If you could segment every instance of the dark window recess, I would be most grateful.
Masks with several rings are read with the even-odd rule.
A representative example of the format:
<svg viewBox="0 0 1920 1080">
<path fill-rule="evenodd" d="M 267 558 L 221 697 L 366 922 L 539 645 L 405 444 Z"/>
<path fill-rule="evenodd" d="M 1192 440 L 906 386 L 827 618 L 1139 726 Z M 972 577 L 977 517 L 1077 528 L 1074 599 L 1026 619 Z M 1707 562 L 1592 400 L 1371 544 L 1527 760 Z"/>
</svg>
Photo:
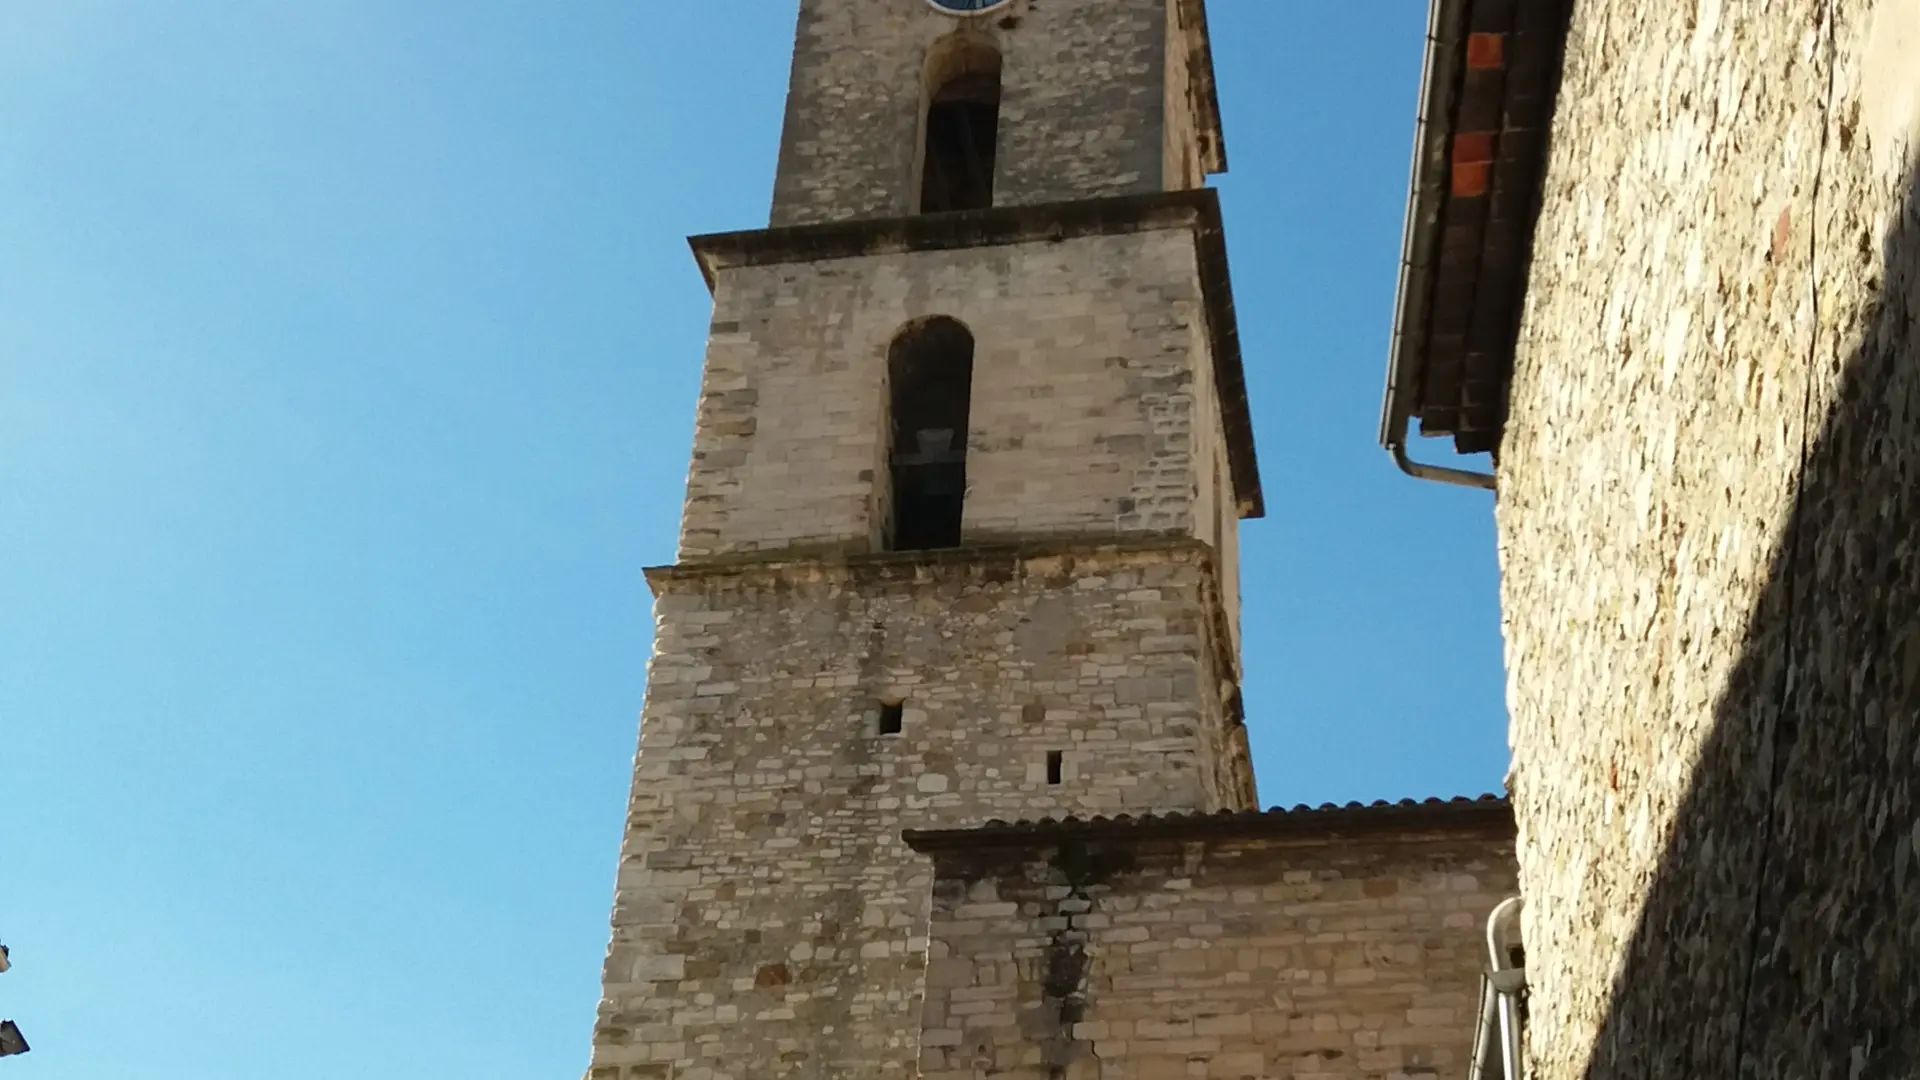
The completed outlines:
<svg viewBox="0 0 1920 1080">
<path fill-rule="evenodd" d="M 882 703 L 878 723 L 878 735 L 897 735 L 903 732 L 904 703 Z"/>
<path fill-rule="evenodd" d="M 1063 781 L 1064 755 L 1062 751 L 1049 751 L 1047 755 L 1047 784 L 1052 785 L 1060 785 Z"/>
<path fill-rule="evenodd" d="M 961 323 L 949 318 L 937 317 L 914 325 L 897 338 L 889 353 L 889 379 L 893 428 L 891 435 L 892 520 L 888 534 L 892 550 L 926 550 L 959 546 L 966 480 L 965 459 L 974 346 L 973 337 Z"/>
<path fill-rule="evenodd" d="M 981 209 L 992 207 L 1000 96 L 1000 68 L 998 56 L 975 58 L 973 66 L 990 66 L 990 70 L 966 71 L 948 78 L 930 95 L 926 117 L 920 208 L 922 214 Z"/>
</svg>

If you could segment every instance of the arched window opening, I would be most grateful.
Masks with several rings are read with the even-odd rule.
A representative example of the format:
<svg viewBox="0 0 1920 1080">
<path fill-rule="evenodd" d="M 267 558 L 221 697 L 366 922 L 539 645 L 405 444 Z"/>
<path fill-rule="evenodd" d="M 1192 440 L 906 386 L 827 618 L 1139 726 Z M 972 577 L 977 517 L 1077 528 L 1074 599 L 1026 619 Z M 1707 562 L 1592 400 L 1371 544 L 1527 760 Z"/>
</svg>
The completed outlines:
<svg viewBox="0 0 1920 1080">
<path fill-rule="evenodd" d="M 984 209 L 992 206 L 1001 86 L 1001 59 L 999 53 L 983 41 L 960 41 L 935 54 L 928 72 L 920 200 L 920 213 Z"/>
<path fill-rule="evenodd" d="M 890 536 L 893 550 L 926 550 L 959 546 L 966 479 L 965 464 L 974 345 L 972 334 L 956 320 L 939 316 L 911 326 L 897 338 L 890 349 L 888 369 L 892 423 L 890 461 L 893 490 Z"/>
</svg>

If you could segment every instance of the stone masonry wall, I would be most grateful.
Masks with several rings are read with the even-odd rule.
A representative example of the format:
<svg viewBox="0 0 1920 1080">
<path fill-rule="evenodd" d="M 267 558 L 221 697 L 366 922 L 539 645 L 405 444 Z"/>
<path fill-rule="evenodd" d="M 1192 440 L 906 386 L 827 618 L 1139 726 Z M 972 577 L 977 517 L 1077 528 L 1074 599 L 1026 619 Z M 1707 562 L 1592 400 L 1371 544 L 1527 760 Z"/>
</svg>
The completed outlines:
<svg viewBox="0 0 1920 1080">
<path fill-rule="evenodd" d="M 1194 28 L 1183 25 L 1182 0 L 1165 0 L 1166 66 L 1162 112 L 1164 119 L 1162 185 L 1167 191 L 1202 187 L 1206 181 L 1206 169 L 1195 131 L 1199 117 L 1194 97 L 1195 91 L 1190 65 L 1188 44 Z"/>
<path fill-rule="evenodd" d="M 656 570 L 657 630 L 595 1048 L 592 1080 L 741 1080 L 911 1076 L 916 1045 L 931 871 L 900 842 L 900 830 L 1065 814 L 1249 808 L 1252 782 L 1218 699 L 1223 667 L 1208 549 L 1191 540 L 1140 547 L 950 553 Z M 901 734 L 878 733 L 882 703 L 902 705 Z M 1048 783 L 1048 752 L 1062 753 L 1062 783 Z"/>
<path fill-rule="evenodd" d="M 1210 544 L 1215 550 L 1223 592 L 1222 601 L 1236 659 L 1239 655 L 1240 633 L 1239 617 L 1240 613 L 1238 543 L 1240 502 L 1235 493 L 1230 467 L 1223 414 L 1213 366 L 1209 363 L 1196 363 L 1192 400 L 1205 421 L 1190 424 L 1189 450 L 1193 479 L 1193 502 L 1190 516 L 1192 533 Z M 1195 354 L 1205 358 L 1208 347 L 1201 326 L 1191 327 Z"/>
<path fill-rule="evenodd" d="M 1167 43 L 1165 0 L 1043 0 L 1013 21 L 996 15 L 962 21 L 936 12 L 923 0 L 803 0 L 772 214 L 774 226 L 911 214 L 917 207 L 916 165 L 929 49 L 959 29 L 991 39 L 1003 55 L 1003 87 L 995 203 L 1008 206 L 1167 190 L 1162 181 Z"/>
<path fill-rule="evenodd" d="M 886 360 L 889 344 L 911 320 L 949 315 L 964 322 L 976 338 L 963 533 L 969 543 L 1065 536 L 1208 535 L 1211 525 L 1193 512 L 1213 466 L 1195 450 L 1220 444 L 1193 237 L 1185 228 L 992 247 L 870 255 L 819 262 L 721 270 L 715 285 L 715 312 L 697 421 L 680 550 L 682 560 L 769 550 L 869 551 L 879 542 L 886 480 Z"/>
<path fill-rule="evenodd" d="M 921 1059 L 924 1080 L 1189 1080 L 1360 1080 L 1465 1077 L 1476 1023 L 1485 918 L 1515 888 L 1511 820 L 1503 830 L 1409 830 L 1391 839 L 1340 837 L 1040 841 L 1025 849 L 938 852 Z"/>
<path fill-rule="evenodd" d="M 1781 0 L 1777 2 L 1584 0 L 1575 5 L 1499 477 L 1498 517 L 1531 997 L 1530 1075 L 1543 1079 L 1769 1076 L 1912 1077 L 1920 1067 L 1920 859 L 1920 367 L 1920 234 L 1911 158 L 1920 10 L 1911 0 Z"/>
</svg>

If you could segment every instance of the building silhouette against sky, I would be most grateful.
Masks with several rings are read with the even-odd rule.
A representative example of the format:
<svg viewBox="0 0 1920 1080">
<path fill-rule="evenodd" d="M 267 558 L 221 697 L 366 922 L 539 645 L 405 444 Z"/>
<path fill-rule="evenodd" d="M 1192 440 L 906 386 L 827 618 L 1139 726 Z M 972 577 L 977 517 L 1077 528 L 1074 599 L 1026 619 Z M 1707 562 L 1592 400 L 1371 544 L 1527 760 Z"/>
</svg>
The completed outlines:
<svg viewBox="0 0 1920 1080">
<path fill-rule="evenodd" d="M 1435 0 L 1385 426 L 1386 443 L 1413 474 L 1495 489 L 1527 966 L 1527 1075 L 1547 1080 L 1697 1077 L 1909 1077 L 1920 1075 L 1920 327 L 1920 214 L 1913 167 L 1920 134 L 1920 5 L 1908 0 L 1782 0 L 1770 3 Z M 1408 457 L 1413 424 L 1467 452 L 1491 452 L 1493 468 L 1472 472 Z"/>
<path fill-rule="evenodd" d="M 1513 888 L 1513 817 L 1501 798 L 1260 813 L 1240 698 L 1237 528 L 1265 511 L 1247 408 L 1219 205 L 1205 178 L 1226 168 L 1204 4 L 1196 0 L 802 0 L 770 228 L 692 240 L 715 304 L 676 564 L 651 570 L 657 627 L 591 1071 L 592 1080 L 745 1080 L 750 1077 L 1107 1078 L 1464 1075 L 1480 1014 L 1485 920 Z"/>
</svg>

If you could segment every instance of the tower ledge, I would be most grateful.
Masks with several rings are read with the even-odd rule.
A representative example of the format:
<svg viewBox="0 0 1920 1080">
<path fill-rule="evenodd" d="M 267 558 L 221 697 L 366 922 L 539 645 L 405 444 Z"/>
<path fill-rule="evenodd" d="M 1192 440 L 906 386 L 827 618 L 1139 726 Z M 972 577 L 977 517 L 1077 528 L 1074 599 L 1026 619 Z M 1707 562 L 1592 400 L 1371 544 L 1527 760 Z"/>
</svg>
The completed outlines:
<svg viewBox="0 0 1920 1080">
<path fill-rule="evenodd" d="M 1212 359 L 1239 517 L 1262 518 L 1264 511 L 1218 195 L 1212 188 L 1105 198 L 910 217 L 864 219 L 694 236 L 688 240 L 710 289 L 721 270 L 903 252 L 938 251 L 1185 228 L 1191 230 L 1196 244 Z"/>
<path fill-rule="evenodd" d="M 1106 538 L 1059 538 L 925 550 L 866 553 L 824 548 L 798 548 L 705 558 L 647 568 L 645 575 L 656 596 L 675 590 L 678 586 L 723 577 L 758 577 L 787 580 L 913 580 L 956 574 L 976 574 L 983 580 L 1004 580 L 1059 574 L 1068 579 L 1089 565 L 1179 562 L 1212 567 L 1212 548 L 1188 534 L 1176 532 L 1162 536 L 1132 537 L 1123 541 Z"/>
<path fill-rule="evenodd" d="M 1238 689 L 1242 677 L 1238 655 L 1238 632 L 1222 591 L 1220 569 L 1213 548 L 1187 533 L 1115 541 L 1109 538 L 1062 538 L 922 551 L 855 553 L 834 549 L 790 549 L 697 560 L 648 568 L 644 574 L 655 597 L 704 589 L 717 580 L 737 579 L 756 584 L 922 583 L 970 577 L 984 585 L 1036 579 L 1056 579 L 1063 588 L 1098 576 L 1101 572 L 1157 565 L 1197 566 L 1206 580 L 1213 673 L 1222 690 L 1228 718 L 1244 737 L 1244 712 Z M 1245 780 L 1252 803 L 1251 773 Z"/>
</svg>

